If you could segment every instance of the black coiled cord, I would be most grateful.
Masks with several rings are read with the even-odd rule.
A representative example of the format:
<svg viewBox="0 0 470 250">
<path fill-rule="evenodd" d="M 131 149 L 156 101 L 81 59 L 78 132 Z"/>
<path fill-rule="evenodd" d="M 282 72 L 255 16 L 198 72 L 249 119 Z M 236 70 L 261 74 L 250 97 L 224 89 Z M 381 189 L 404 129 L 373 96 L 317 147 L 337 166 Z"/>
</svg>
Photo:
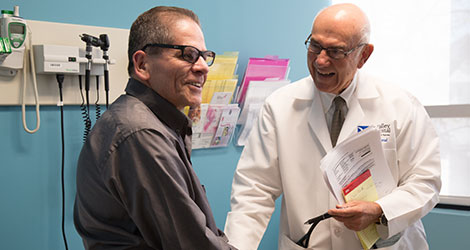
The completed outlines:
<svg viewBox="0 0 470 250">
<path fill-rule="evenodd" d="M 100 78 L 97 74 L 96 79 L 96 99 L 95 103 L 96 111 L 95 110 L 96 114 L 96 120 L 98 120 L 101 116 L 101 108 L 98 102 L 99 102 L 99 78 Z"/>
<path fill-rule="evenodd" d="M 83 120 L 84 120 L 84 130 L 83 141 L 85 142 L 91 130 L 91 120 L 89 115 L 88 110 L 85 104 L 85 101 L 82 89 L 82 76 L 79 76 L 79 85 L 82 102 L 80 106 L 81 111 Z"/>
</svg>

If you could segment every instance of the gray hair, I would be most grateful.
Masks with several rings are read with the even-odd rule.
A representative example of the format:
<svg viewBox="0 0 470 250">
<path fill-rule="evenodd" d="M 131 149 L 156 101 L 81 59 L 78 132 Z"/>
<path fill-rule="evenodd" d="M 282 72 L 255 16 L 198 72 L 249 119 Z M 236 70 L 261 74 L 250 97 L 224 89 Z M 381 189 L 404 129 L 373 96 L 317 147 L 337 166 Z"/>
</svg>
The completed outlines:
<svg viewBox="0 0 470 250">
<path fill-rule="evenodd" d="M 181 19 L 188 18 L 194 21 L 200 26 L 199 18 L 197 16 L 193 11 L 186 9 L 177 7 L 161 6 L 157 6 L 141 14 L 134 22 L 131 27 L 129 35 L 128 52 L 128 74 L 131 76 L 134 72 L 133 56 L 135 52 L 143 48 L 146 44 L 153 43 L 171 44 L 175 39 L 172 34 L 171 25 L 176 21 Z M 153 52 L 157 52 L 159 50 L 153 50 Z"/>
</svg>

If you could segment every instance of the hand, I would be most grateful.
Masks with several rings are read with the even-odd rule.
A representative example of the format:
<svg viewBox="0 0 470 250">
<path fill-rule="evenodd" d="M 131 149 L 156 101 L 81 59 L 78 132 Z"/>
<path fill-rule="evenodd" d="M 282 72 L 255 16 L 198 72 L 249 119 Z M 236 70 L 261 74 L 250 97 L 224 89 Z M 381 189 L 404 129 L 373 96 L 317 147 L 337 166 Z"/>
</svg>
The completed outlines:
<svg viewBox="0 0 470 250">
<path fill-rule="evenodd" d="M 331 215 L 338 221 L 343 222 L 346 227 L 351 230 L 359 231 L 364 229 L 371 224 L 376 222 L 383 212 L 379 204 L 374 202 L 360 201 L 352 201 L 342 205 L 336 205 L 336 209 L 331 209 L 327 212 Z"/>
</svg>

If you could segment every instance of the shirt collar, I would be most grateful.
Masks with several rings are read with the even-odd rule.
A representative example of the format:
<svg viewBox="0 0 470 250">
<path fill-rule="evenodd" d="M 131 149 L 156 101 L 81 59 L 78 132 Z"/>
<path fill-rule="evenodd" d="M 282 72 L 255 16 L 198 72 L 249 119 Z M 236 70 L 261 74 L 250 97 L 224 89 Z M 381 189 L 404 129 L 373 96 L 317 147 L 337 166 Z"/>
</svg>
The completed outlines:
<svg viewBox="0 0 470 250">
<path fill-rule="evenodd" d="M 172 104 L 162 97 L 157 93 L 153 90 L 137 80 L 133 78 L 130 78 L 127 85 L 125 90 L 127 94 L 132 96 L 138 99 L 142 102 L 163 122 L 178 134 L 183 136 L 192 134 L 191 126 L 191 122 L 185 114 L 180 111 Z"/>
<path fill-rule="evenodd" d="M 350 85 L 341 93 L 337 96 L 341 96 L 345 101 L 348 108 L 349 107 L 348 103 L 349 103 L 356 88 L 357 82 L 357 72 Z M 333 100 L 337 95 L 330 93 L 319 91 L 318 91 L 320 96 L 323 108 L 324 113 L 326 114 L 330 108 L 333 103 Z"/>
</svg>

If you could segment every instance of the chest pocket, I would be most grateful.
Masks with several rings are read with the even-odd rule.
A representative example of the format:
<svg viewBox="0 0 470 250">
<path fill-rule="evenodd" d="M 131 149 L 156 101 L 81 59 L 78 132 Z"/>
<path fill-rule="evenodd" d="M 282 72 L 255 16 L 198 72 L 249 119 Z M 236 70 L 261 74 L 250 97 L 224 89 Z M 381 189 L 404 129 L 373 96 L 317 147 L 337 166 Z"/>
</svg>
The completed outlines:
<svg viewBox="0 0 470 250">
<path fill-rule="evenodd" d="M 372 125 L 358 126 L 358 132 L 369 127 L 373 127 L 377 128 L 380 132 L 381 136 L 381 140 L 382 146 L 387 163 L 389 168 L 396 183 L 398 182 L 398 163 L 397 158 L 396 141 L 396 137 L 395 122 L 379 122 L 376 124 Z"/>
<path fill-rule="evenodd" d="M 377 128 L 381 131 L 381 140 L 384 153 L 389 169 L 390 169 L 396 184 L 398 181 L 398 163 L 397 156 L 396 139 L 396 135 L 395 124 L 392 122 L 388 123 L 383 123 L 377 124 Z"/>
</svg>

